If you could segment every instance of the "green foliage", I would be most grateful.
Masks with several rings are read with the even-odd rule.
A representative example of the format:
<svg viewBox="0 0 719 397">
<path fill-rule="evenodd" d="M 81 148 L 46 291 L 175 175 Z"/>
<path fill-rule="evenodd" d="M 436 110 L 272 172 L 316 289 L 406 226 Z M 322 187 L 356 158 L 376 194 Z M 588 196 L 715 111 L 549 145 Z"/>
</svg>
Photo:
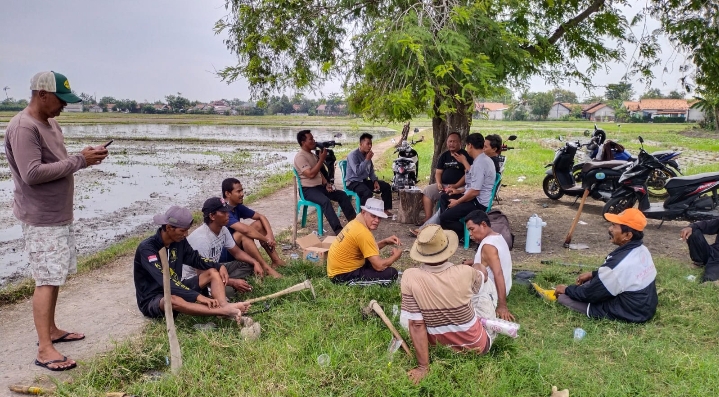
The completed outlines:
<svg viewBox="0 0 719 397">
<path fill-rule="evenodd" d="M 529 97 L 528 103 L 531 108 L 531 113 L 539 119 L 546 119 L 551 108 L 554 102 L 554 94 L 551 92 L 539 92 L 537 93 L 531 93 L 527 96 Z"/>
<path fill-rule="evenodd" d="M 631 83 L 623 82 L 615 84 L 608 84 L 606 90 L 604 97 L 609 101 L 613 100 L 630 101 L 634 95 Z"/>
<path fill-rule="evenodd" d="M 553 96 L 554 100 L 561 103 L 567 103 L 574 104 L 578 103 L 578 99 L 577 95 L 573 91 L 564 89 L 557 87 L 550 91 Z"/>
<path fill-rule="evenodd" d="M 640 96 L 640 100 L 643 99 L 661 99 L 666 98 L 662 93 L 660 89 L 656 88 L 648 89 L 645 93 Z"/>
<path fill-rule="evenodd" d="M 11 97 L 9 97 L 4 100 L 0 102 L 0 111 L 20 111 L 24 109 L 28 105 L 28 101 L 25 99 L 16 100 Z"/>
<path fill-rule="evenodd" d="M 191 106 L 189 99 L 183 97 L 179 91 L 176 95 L 166 95 L 165 99 L 172 112 L 178 113 L 182 113 Z"/>
</svg>

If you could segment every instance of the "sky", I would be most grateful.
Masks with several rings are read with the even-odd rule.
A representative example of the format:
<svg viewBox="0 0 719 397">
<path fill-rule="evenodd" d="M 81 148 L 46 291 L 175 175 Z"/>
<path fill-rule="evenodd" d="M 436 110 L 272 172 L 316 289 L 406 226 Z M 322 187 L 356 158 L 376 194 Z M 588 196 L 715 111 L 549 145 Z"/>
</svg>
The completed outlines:
<svg viewBox="0 0 719 397">
<path fill-rule="evenodd" d="M 38 0 L 3 0 L 0 22 L 0 88 L 9 86 L 8 96 L 18 98 L 29 98 L 29 80 L 37 71 L 52 70 L 66 74 L 74 91 L 94 95 L 153 102 L 178 92 L 191 100 L 209 101 L 224 98 L 250 99 L 246 82 L 241 80 L 228 84 L 216 77 L 215 71 L 236 63 L 236 59 L 223 44 L 224 35 L 215 35 L 213 28 L 215 22 L 227 14 L 223 0 L 158 0 L 146 1 L 66 0 L 60 1 Z M 663 39 L 663 63 L 655 71 L 656 79 L 652 85 L 665 93 L 680 88 L 678 67 L 680 60 L 669 66 L 670 72 L 661 71 L 672 55 L 670 43 Z M 594 83 L 601 86 L 619 81 L 627 69 L 625 65 L 608 65 L 611 71 L 595 76 Z M 326 83 L 320 93 L 306 93 L 310 98 L 341 91 L 339 80 Z M 529 91 L 544 91 L 554 88 L 539 78 L 529 80 Z M 581 97 L 591 95 L 581 87 L 565 83 L 562 87 L 572 89 Z M 630 19 L 645 2 L 639 0 L 634 8 L 625 10 Z M 647 88 L 642 84 L 634 83 L 634 88 L 638 95 Z M 650 20 L 647 26 L 651 30 L 660 27 L 658 22 Z M 604 89 L 598 88 L 593 94 L 602 94 Z"/>
</svg>

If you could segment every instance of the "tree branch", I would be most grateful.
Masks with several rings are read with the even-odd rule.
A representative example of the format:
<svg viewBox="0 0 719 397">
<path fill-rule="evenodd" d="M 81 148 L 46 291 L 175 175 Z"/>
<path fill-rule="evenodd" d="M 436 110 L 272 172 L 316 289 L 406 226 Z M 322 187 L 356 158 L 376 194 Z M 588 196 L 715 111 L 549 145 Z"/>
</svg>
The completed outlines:
<svg viewBox="0 0 719 397">
<path fill-rule="evenodd" d="M 596 12 L 605 4 L 606 0 L 594 0 L 592 4 L 584 11 L 568 21 L 560 25 L 548 39 L 548 44 L 553 45 L 560 40 L 567 30 L 579 24 L 589 17 L 592 14 Z M 523 47 L 533 56 L 539 53 L 539 49 L 538 48 L 539 44 L 533 44 L 533 45 Z"/>
</svg>

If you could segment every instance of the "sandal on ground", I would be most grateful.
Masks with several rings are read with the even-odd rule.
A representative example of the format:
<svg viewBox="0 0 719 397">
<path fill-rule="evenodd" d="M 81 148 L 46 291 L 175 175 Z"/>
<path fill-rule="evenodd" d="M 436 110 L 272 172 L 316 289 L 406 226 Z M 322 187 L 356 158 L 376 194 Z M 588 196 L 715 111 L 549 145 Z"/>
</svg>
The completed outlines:
<svg viewBox="0 0 719 397">
<path fill-rule="evenodd" d="M 50 367 L 50 365 L 55 364 L 63 363 L 68 361 L 67 357 L 65 356 L 61 359 L 47 361 L 43 363 L 36 359 L 35 361 L 35 365 L 45 368 L 52 371 L 64 371 L 76 368 L 77 364 L 74 363 L 66 367 Z"/>
<path fill-rule="evenodd" d="M 72 332 L 68 332 L 56 339 L 50 340 L 53 344 L 57 343 L 72 342 L 79 341 L 85 339 L 85 335 L 80 336 L 82 337 L 76 338 L 69 338 L 67 337 L 73 334 L 77 335 L 81 335 L 80 334 Z M 35 344 L 39 346 L 39 341 Z"/>
<path fill-rule="evenodd" d="M 417 237 L 419 233 L 419 229 L 411 229 L 410 227 L 409 232 L 410 236 L 413 237 Z"/>
<path fill-rule="evenodd" d="M 74 338 L 68 338 L 68 336 L 73 335 L 80 335 L 80 334 L 72 332 L 68 332 L 56 339 L 52 340 L 52 344 L 57 343 L 72 342 L 79 341 L 85 339 L 85 335 L 80 336 L 82 337 Z"/>
</svg>

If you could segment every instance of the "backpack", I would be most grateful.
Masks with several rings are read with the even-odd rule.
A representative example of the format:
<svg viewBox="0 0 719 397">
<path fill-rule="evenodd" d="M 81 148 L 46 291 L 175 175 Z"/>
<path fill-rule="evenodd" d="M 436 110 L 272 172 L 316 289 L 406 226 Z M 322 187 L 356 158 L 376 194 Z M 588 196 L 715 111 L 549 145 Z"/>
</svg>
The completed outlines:
<svg viewBox="0 0 719 397">
<path fill-rule="evenodd" d="M 511 231 L 510 224 L 506 215 L 505 215 L 499 210 L 494 209 L 487 213 L 491 224 L 491 229 L 495 232 L 500 234 L 505 240 L 510 250 L 514 247 L 513 246 L 515 236 Z"/>
</svg>

